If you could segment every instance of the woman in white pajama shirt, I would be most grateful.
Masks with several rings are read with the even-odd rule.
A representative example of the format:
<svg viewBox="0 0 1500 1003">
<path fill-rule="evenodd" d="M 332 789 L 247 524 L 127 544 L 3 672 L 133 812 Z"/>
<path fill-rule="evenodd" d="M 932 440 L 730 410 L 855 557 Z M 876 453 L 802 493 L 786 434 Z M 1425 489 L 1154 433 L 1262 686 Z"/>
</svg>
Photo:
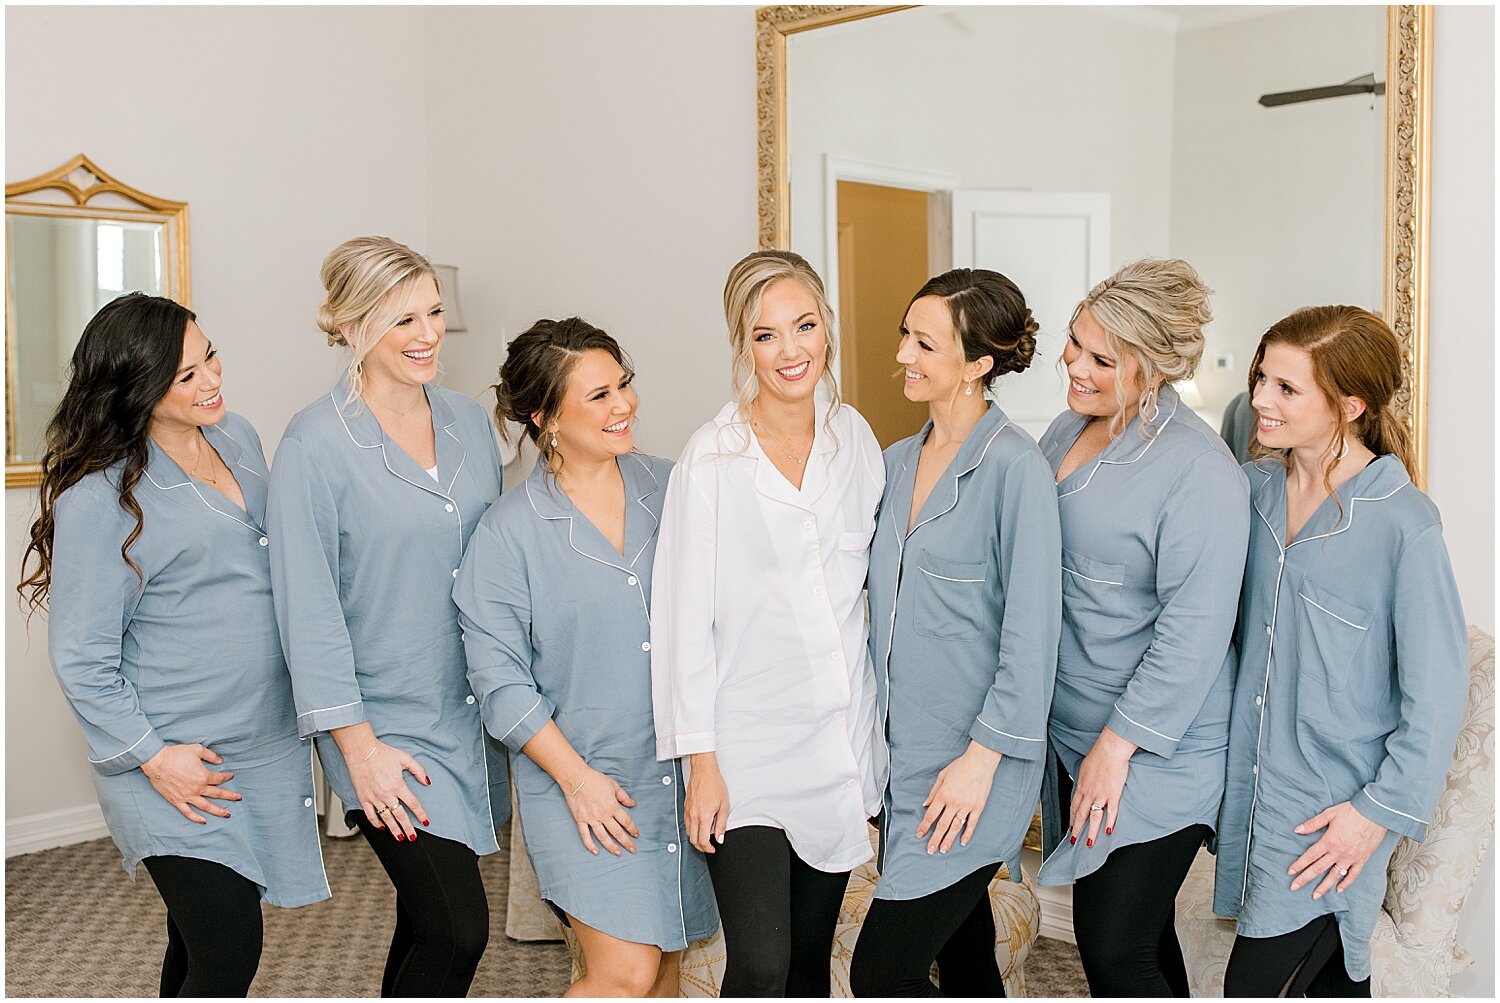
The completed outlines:
<svg viewBox="0 0 1500 1003">
<path fill-rule="evenodd" d="M 787 251 L 751 254 L 732 268 L 724 295 L 739 397 L 691 437 L 669 479 L 654 569 L 651 626 L 653 700 L 659 759 L 690 758 L 686 813 L 691 842 L 706 854 L 727 942 L 724 996 L 828 996 L 831 940 L 849 871 L 872 856 L 866 821 L 879 811 L 885 772 L 884 746 L 876 740 L 874 686 L 862 593 L 875 514 L 884 479 L 879 447 L 866 422 L 848 405 L 815 403 L 815 386 L 824 379 L 833 388 L 831 318 L 820 280 L 802 258 Z"/>
</svg>

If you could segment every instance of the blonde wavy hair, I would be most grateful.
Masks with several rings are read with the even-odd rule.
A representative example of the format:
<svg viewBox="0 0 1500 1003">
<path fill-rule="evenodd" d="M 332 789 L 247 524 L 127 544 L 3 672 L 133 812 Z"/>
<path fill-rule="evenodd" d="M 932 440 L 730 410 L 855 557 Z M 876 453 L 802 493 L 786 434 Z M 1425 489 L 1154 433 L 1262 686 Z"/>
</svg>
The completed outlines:
<svg viewBox="0 0 1500 1003">
<path fill-rule="evenodd" d="M 1201 359 L 1205 342 L 1203 328 L 1213 319 L 1208 297 L 1213 294 L 1190 264 L 1180 259 L 1142 259 L 1129 263 L 1093 288 L 1073 312 L 1069 328 L 1085 307 L 1104 330 L 1112 354 L 1119 360 L 1126 351 L 1138 364 L 1142 389 L 1135 406 L 1143 416 L 1142 432 L 1146 421 L 1155 416 L 1160 385 L 1192 378 Z M 1109 430 L 1115 436 L 1131 413 L 1122 382 L 1116 379 L 1115 392 L 1119 408 Z"/>
<path fill-rule="evenodd" d="M 326 335 L 328 345 L 350 347 L 351 353 L 347 374 L 349 393 L 343 406 L 357 405 L 363 392 L 362 364 L 365 358 L 389 329 L 407 312 L 416 282 L 424 276 L 431 277 L 441 296 L 441 286 L 436 272 L 425 256 L 398 242 L 383 236 L 356 237 L 339 245 L 324 259 L 320 275 L 327 297 L 317 310 L 316 324 Z"/>
<path fill-rule="evenodd" d="M 723 300 L 732 353 L 732 378 L 739 417 L 748 422 L 751 406 L 759 394 L 760 388 L 755 369 L 752 332 L 759 319 L 762 297 L 771 284 L 783 278 L 793 278 L 813 295 L 825 336 L 824 370 L 819 380 L 829 390 L 831 405 L 828 414 L 830 420 L 841 404 L 835 369 L 835 318 L 820 277 L 804 258 L 794 252 L 774 249 L 752 252 L 731 267 L 725 286 Z"/>
</svg>

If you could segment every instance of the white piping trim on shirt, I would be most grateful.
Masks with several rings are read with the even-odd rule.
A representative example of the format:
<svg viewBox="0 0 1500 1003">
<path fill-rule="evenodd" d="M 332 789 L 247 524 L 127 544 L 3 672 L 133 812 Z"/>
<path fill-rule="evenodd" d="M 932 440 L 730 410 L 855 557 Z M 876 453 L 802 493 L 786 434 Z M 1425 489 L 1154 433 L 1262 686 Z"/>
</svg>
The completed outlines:
<svg viewBox="0 0 1500 1003">
<path fill-rule="evenodd" d="M 341 705 L 337 705 L 326 708 L 322 708 L 303 712 L 298 715 L 299 719 L 312 715 L 346 708 L 356 706 L 364 702 L 362 699 Z"/>
<path fill-rule="evenodd" d="M 108 758 L 99 760 L 89 759 L 89 763 L 97 765 L 107 763 L 124 756 L 142 743 L 152 734 L 152 730 L 148 727 L 148 731 L 142 735 L 140 739 L 122 752 Z"/>
<path fill-rule="evenodd" d="M 1395 814 L 1402 816 L 1425 826 L 1430 824 L 1428 820 L 1421 819 L 1387 805 L 1370 795 L 1367 790 L 1362 789 L 1360 792 L 1378 806 Z"/>
<path fill-rule="evenodd" d="M 1347 625 L 1363 631 L 1369 628 L 1354 623 L 1325 608 L 1304 594 L 1299 591 L 1298 595 L 1306 601 L 1328 615 Z"/>
<path fill-rule="evenodd" d="M 985 583 L 986 579 L 958 579 L 936 574 L 918 565 L 918 570 L 929 577 L 946 581 L 957 583 L 968 583 L 981 584 Z"/>
<path fill-rule="evenodd" d="M 539 695 L 536 701 L 511 728 L 503 735 L 498 738 L 502 743 L 507 736 L 516 730 L 542 702 L 542 697 Z"/>
<path fill-rule="evenodd" d="M 1135 462 L 1144 456 L 1160 437 L 1162 432 L 1174 417 L 1181 403 L 1180 398 L 1174 403 L 1172 412 L 1164 419 L 1153 435 L 1135 456 L 1127 460 L 1106 460 L 1101 458 L 1096 460 L 1093 468 L 1084 482 L 1076 488 L 1058 494 L 1059 499 L 1081 491 L 1087 487 L 1095 474 L 1106 463 L 1113 465 L 1122 465 Z"/>
<path fill-rule="evenodd" d="M 977 723 L 1000 735 L 1019 741 L 1036 742 L 1040 743 L 1045 741 L 1045 739 L 1029 738 L 1014 735 L 1000 730 L 989 725 L 981 719 L 976 719 Z"/>
<path fill-rule="evenodd" d="M 1064 565 L 1062 569 L 1070 574 L 1088 581 L 1114 586 L 1122 586 L 1123 582 L 1118 582 L 1096 579 L 1087 576 L 1068 568 Z"/>
<path fill-rule="evenodd" d="M 430 493 L 442 498 L 453 506 L 453 514 L 455 515 L 458 552 L 461 561 L 465 549 L 463 538 L 463 515 L 459 503 L 438 485 L 429 486 L 411 480 L 392 468 L 383 442 L 374 443 L 368 446 L 361 443 L 355 438 L 341 409 L 339 407 L 331 391 L 328 397 L 334 405 L 334 410 L 350 439 L 357 447 L 365 449 L 380 449 L 384 467 L 394 476 L 426 493 Z M 450 491 L 466 458 L 467 449 L 460 440 L 449 431 L 453 422 L 443 425 L 443 430 L 465 451 L 449 485 Z"/>
<path fill-rule="evenodd" d="M 1115 702 L 1114 709 L 1123 717 L 1132 724 L 1164 739 L 1171 742 L 1179 742 L 1181 738 L 1173 738 L 1147 726 L 1135 720 L 1118 707 L 1118 702 Z"/>
</svg>

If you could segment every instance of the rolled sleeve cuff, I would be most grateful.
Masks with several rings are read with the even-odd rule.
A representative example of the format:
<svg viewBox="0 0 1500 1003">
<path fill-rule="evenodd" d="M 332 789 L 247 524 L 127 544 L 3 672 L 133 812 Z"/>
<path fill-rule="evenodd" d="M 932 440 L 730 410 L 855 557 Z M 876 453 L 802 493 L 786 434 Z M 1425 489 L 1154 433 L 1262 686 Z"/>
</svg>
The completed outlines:
<svg viewBox="0 0 1500 1003">
<path fill-rule="evenodd" d="M 509 714 L 487 713 L 485 717 L 487 722 L 493 718 L 498 718 L 499 729 L 491 727 L 491 733 L 511 750 L 518 752 L 550 721 L 555 711 L 554 705 L 540 694 L 536 694 L 533 701 L 520 717 L 516 718 L 513 709 Z"/>
<path fill-rule="evenodd" d="M 298 715 L 297 722 L 299 738 L 305 739 L 320 733 L 328 732 L 334 729 L 364 722 L 369 718 L 363 708 L 362 699 L 350 703 L 312 710 Z"/>
<path fill-rule="evenodd" d="M 667 761 L 698 753 L 716 751 L 716 734 L 711 731 L 658 737 L 657 746 L 657 760 Z"/>
<path fill-rule="evenodd" d="M 1358 793 L 1351 803 L 1361 815 L 1387 829 L 1419 841 L 1425 838 L 1429 826 L 1428 822 L 1398 809 L 1378 799 L 1365 788 Z"/>
<path fill-rule="evenodd" d="M 979 717 L 969 732 L 971 738 L 986 748 L 1005 756 L 1031 761 L 1041 760 L 1046 748 L 1046 738 L 1030 738 L 1016 735 L 989 724 Z"/>
<path fill-rule="evenodd" d="M 164 748 L 166 744 L 153 729 L 148 727 L 146 733 L 132 745 L 124 750 L 102 759 L 90 759 L 91 766 L 102 775 L 110 776 L 122 774 L 138 768 L 148 761 Z"/>
<path fill-rule="evenodd" d="M 1154 729 L 1145 723 L 1128 715 L 1116 704 L 1106 724 L 1115 733 L 1140 748 L 1164 758 L 1169 758 L 1174 754 L 1181 737 L 1172 737 Z"/>
</svg>

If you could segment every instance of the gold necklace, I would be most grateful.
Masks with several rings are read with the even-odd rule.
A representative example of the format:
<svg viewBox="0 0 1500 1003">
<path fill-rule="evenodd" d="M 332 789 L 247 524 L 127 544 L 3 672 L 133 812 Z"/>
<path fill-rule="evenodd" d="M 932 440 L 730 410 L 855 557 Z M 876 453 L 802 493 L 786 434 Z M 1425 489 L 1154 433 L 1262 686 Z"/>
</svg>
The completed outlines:
<svg viewBox="0 0 1500 1003">
<path fill-rule="evenodd" d="M 758 426 L 763 429 L 771 436 L 784 452 L 787 458 L 800 466 L 804 465 L 804 459 L 793 453 L 781 438 L 763 422 L 755 420 L 752 413 L 752 426 Z M 808 445 L 810 449 L 811 441 Z"/>
<path fill-rule="evenodd" d="M 200 432 L 200 450 L 190 473 L 191 477 L 201 480 L 215 487 L 217 486 L 217 478 L 205 476 L 198 473 L 198 467 L 201 463 L 203 459 L 203 450 L 206 449 L 213 453 L 212 448 L 202 436 Z M 212 467 L 212 460 L 209 465 Z"/>
<path fill-rule="evenodd" d="M 398 410 L 375 400 L 369 399 L 371 403 L 400 417 L 404 417 L 425 402 L 425 394 L 424 398 L 405 410 Z"/>
</svg>

